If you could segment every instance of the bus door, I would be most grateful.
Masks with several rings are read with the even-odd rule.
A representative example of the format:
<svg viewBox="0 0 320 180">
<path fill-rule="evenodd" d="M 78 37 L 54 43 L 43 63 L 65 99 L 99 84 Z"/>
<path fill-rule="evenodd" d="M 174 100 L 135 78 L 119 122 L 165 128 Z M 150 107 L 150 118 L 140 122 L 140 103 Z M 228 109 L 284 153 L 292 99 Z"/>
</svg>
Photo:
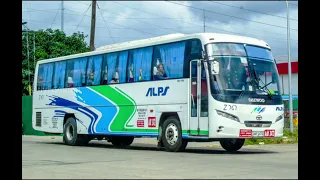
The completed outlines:
<svg viewBox="0 0 320 180">
<path fill-rule="evenodd" d="M 199 60 L 192 60 L 190 63 L 190 74 L 191 80 L 189 85 L 190 91 L 191 100 L 190 101 L 190 106 L 189 129 L 189 135 L 200 136 L 208 136 L 208 126 L 209 128 L 208 119 L 208 89 L 206 75 L 207 77 L 206 72 L 205 70 L 203 61 Z"/>
</svg>

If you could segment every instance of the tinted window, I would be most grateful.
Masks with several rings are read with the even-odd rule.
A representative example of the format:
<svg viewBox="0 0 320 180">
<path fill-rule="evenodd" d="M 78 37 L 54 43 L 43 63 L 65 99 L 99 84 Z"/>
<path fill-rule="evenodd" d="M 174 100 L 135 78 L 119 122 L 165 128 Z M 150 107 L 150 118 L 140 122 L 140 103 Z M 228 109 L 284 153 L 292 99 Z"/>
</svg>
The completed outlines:
<svg viewBox="0 0 320 180">
<path fill-rule="evenodd" d="M 151 79 L 151 67 L 152 61 L 153 47 L 145 47 L 147 48 L 143 48 L 132 50 L 131 49 L 129 58 L 128 67 L 128 76 L 129 74 L 128 80 L 129 82 L 146 81 Z"/>
<path fill-rule="evenodd" d="M 164 45 L 156 46 L 156 52 L 154 58 L 153 70 L 153 74 L 154 80 L 166 79 L 175 78 L 182 78 L 183 76 L 183 70 L 185 59 L 186 42 L 182 42 L 174 43 Z"/>
<path fill-rule="evenodd" d="M 46 63 L 48 64 L 43 64 L 39 65 L 37 83 L 37 89 L 39 90 L 43 90 L 52 89 L 52 79 L 53 75 L 54 63 Z"/>
<path fill-rule="evenodd" d="M 58 62 L 55 62 L 54 76 L 53 83 L 53 87 L 56 88 L 64 88 L 65 77 L 66 65 L 66 61 L 62 61 Z"/>
<path fill-rule="evenodd" d="M 98 85 L 100 84 L 101 76 L 101 69 L 102 65 L 103 55 L 98 55 L 96 56 L 92 56 L 88 58 L 87 76 L 87 86 Z"/>
<path fill-rule="evenodd" d="M 66 74 L 65 87 L 79 87 L 84 86 L 86 81 L 86 78 L 85 73 L 86 75 L 87 58 L 85 57 L 81 58 L 79 58 L 71 60 L 68 60 L 67 63 Z"/>
</svg>

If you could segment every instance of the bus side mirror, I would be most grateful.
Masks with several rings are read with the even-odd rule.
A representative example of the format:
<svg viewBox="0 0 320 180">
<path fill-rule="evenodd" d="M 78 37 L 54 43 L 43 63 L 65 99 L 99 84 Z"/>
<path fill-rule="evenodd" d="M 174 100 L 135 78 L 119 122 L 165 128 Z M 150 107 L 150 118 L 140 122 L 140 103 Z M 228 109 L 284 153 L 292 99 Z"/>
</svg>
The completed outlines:
<svg viewBox="0 0 320 180">
<path fill-rule="evenodd" d="M 205 59 L 206 58 L 206 54 L 205 51 L 201 50 L 202 59 Z"/>
<path fill-rule="evenodd" d="M 212 61 L 211 64 L 211 73 L 212 75 L 216 75 L 219 74 L 219 62 L 217 61 Z"/>
</svg>

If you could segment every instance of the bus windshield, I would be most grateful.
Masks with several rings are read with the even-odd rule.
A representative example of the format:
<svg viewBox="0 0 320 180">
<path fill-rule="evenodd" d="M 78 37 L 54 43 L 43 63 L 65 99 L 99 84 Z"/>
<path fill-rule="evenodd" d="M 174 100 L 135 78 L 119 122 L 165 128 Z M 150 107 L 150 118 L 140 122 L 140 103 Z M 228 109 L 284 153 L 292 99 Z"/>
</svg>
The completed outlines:
<svg viewBox="0 0 320 180">
<path fill-rule="evenodd" d="M 206 45 L 209 59 L 209 70 L 211 87 L 211 91 L 214 96 L 222 101 L 235 102 L 241 103 L 241 98 L 247 99 L 251 97 L 261 98 L 273 100 L 274 98 L 278 99 L 281 94 L 279 84 L 277 69 L 271 51 L 265 48 L 261 47 L 232 43 L 218 43 Z M 214 68 L 218 68 L 218 73 L 215 73 Z M 248 103 L 248 101 L 242 101 L 244 103 Z"/>
</svg>

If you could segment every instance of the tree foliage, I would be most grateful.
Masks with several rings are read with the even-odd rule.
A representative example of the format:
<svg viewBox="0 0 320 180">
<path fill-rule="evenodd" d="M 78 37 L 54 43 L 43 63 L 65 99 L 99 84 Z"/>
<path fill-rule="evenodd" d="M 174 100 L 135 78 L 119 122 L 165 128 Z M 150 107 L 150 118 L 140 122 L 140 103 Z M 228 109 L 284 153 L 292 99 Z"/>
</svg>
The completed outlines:
<svg viewBox="0 0 320 180">
<path fill-rule="evenodd" d="M 85 41 L 85 39 L 87 36 L 82 33 L 78 32 L 68 36 L 63 32 L 57 29 L 58 30 L 46 29 L 48 30 L 43 30 L 24 32 L 22 34 L 22 95 L 28 95 L 29 75 L 30 73 L 30 85 L 32 86 L 34 74 L 35 66 L 36 62 L 44 59 L 48 59 L 63 56 L 79 53 L 87 52 L 89 51 L 89 47 Z M 35 36 L 35 54 L 34 51 L 34 34 Z M 29 65 L 28 64 L 28 53 L 27 49 L 29 49 Z M 27 48 L 27 35 L 28 37 L 28 42 L 29 48 Z M 30 72 L 28 67 L 30 65 Z"/>
</svg>

